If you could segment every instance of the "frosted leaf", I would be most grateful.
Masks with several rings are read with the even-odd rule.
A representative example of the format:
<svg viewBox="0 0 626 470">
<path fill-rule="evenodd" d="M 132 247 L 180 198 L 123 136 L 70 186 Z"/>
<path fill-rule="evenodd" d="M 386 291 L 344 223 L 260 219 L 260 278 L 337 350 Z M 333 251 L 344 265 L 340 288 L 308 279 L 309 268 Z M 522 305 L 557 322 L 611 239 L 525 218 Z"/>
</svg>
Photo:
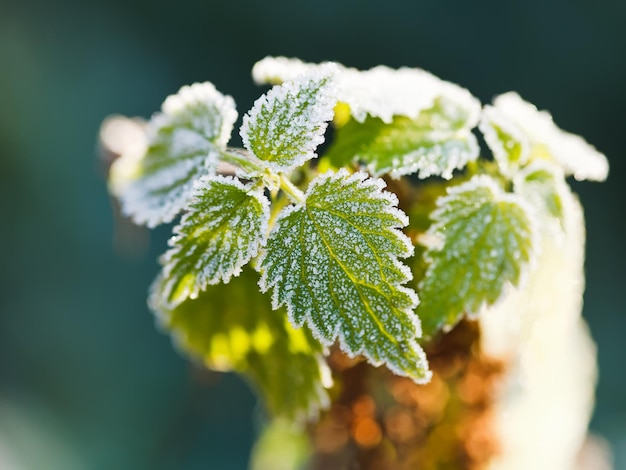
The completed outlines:
<svg viewBox="0 0 626 470">
<path fill-rule="evenodd" d="M 267 94 L 260 97 L 249 112 L 244 117 L 240 133 L 245 147 L 274 171 L 281 172 L 292 169 L 317 156 L 315 150 L 324 140 L 324 134 L 329 121 L 333 118 L 333 112 L 336 101 L 332 75 L 335 69 L 330 65 L 312 73 L 271 89 Z"/>
<path fill-rule="evenodd" d="M 191 196 L 194 181 L 201 176 L 212 172 L 217 160 L 220 149 L 224 148 L 229 139 L 237 115 L 232 98 L 219 93 L 210 82 L 182 87 L 176 95 L 169 96 L 163 104 L 161 113 L 154 116 L 149 123 L 145 142 L 133 147 L 114 163 L 111 170 L 110 183 L 111 192 L 120 199 L 123 213 L 132 217 L 135 222 L 153 227 L 159 224 L 172 221 L 185 205 Z"/>
<path fill-rule="evenodd" d="M 470 129 L 477 124 L 480 112 L 480 103 L 467 90 L 449 82 L 444 81 L 421 69 L 404 67 L 396 70 L 384 66 L 380 66 L 364 71 L 338 65 L 337 81 L 337 97 L 339 101 L 349 105 L 353 118 L 362 123 L 368 116 L 376 117 L 390 124 L 394 116 L 405 116 L 416 119 L 422 111 L 432 108 L 438 98 L 442 98 L 461 115 L 465 116 Z M 283 57 L 266 57 L 253 67 L 253 78 L 258 83 L 278 83 L 291 80 L 304 73 L 309 73 L 324 65 L 305 63 L 297 59 L 290 59 Z"/>
<path fill-rule="evenodd" d="M 256 283 L 259 276 L 249 268 L 244 268 L 242 274 L 226 285 L 210 286 L 195 299 L 187 299 L 174 308 L 162 303 L 163 291 L 167 287 L 161 275 L 152 286 L 149 303 L 163 327 L 171 332 L 178 347 L 187 354 L 202 361 L 209 368 L 221 371 L 235 371 L 246 376 L 260 393 L 271 414 L 297 421 L 316 417 L 320 409 L 328 406 L 329 400 L 326 390 L 332 383 L 329 369 L 323 358 L 323 346 L 312 337 L 308 328 L 296 329 L 291 326 L 284 310 L 276 312 L 272 310 L 269 298 L 259 292 Z"/>
<path fill-rule="evenodd" d="M 263 194 L 249 189 L 236 179 L 219 175 L 210 177 L 204 176 L 197 182 L 195 191 L 178 226 L 174 228 L 174 235 L 169 242 L 171 247 L 163 256 L 163 303 L 174 306 L 189 297 L 193 298 L 208 285 L 222 281 L 226 283 L 241 272 L 241 268 L 255 256 L 266 235 L 269 216 L 269 202 Z"/>
<path fill-rule="evenodd" d="M 307 322 L 316 337 L 326 344 L 332 344 L 337 338 L 341 348 L 350 355 L 363 354 L 374 366 L 384 364 L 397 374 L 410 377 L 417 382 L 427 382 L 430 377 L 425 356 L 416 340 L 420 335 L 419 321 L 413 312 L 418 299 L 413 291 L 403 286 L 411 277 L 410 270 L 398 260 L 408 256 L 414 251 L 410 241 L 399 229 L 408 223 L 406 216 L 397 207 L 397 197 L 383 190 L 384 182 L 361 173 L 350 175 L 344 169 L 335 174 L 327 173 L 316 178 L 307 190 L 305 204 L 287 207 L 281 214 L 258 263 L 262 276 L 259 284 L 264 292 L 273 288 L 272 300 L 274 309 L 286 304 L 291 321 L 298 327 Z"/>
<path fill-rule="evenodd" d="M 351 69 L 340 75 L 338 100 L 349 105 L 353 118 L 362 123 L 367 116 L 377 117 L 389 124 L 394 116 L 405 116 L 416 119 L 422 111 L 432 108 L 440 97 L 446 104 L 448 113 L 454 114 L 453 118 L 466 120 L 470 129 L 477 124 L 480 111 L 480 103 L 466 90 L 450 82 L 446 82 L 423 70 L 414 68 L 401 68 L 396 70 L 384 66 L 380 66 L 361 72 Z"/>
<path fill-rule="evenodd" d="M 498 109 L 491 106 L 484 107 L 479 127 L 484 136 L 486 142 L 493 153 L 495 159 L 504 175 L 512 177 L 517 173 L 521 166 L 525 165 L 528 161 L 531 146 L 528 138 L 520 128 L 500 113 Z"/>
<path fill-rule="evenodd" d="M 276 57 L 267 57 L 257 62 L 253 67 L 252 72 L 253 80 L 259 85 L 265 84 L 278 85 L 288 81 L 293 80 L 300 76 L 311 72 L 318 68 L 320 65 L 306 63 L 296 58 Z"/>
<path fill-rule="evenodd" d="M 605 156 L 579 136 L 564 131 L 557 127 L 549 113 L 545 111 L 538 111 L 535 106 L 523 100 L 517 93 L 511 92 L 495 97 L 494 106 L 498 112 L 520 128 L 528 137 L 532 146 L 531 159 L 535 154 L 538 158 L 547 156 L 553 159 L 561 165 L 567 175 L 572 175 L 578 180 L 587 179 L 597 181 L 604 181 L 608 175 L 608 162 Z"/>
<path fill-rule="evenodd" d="M 417 310 L 423 325 L 425 337 L 430 337 L 439 330 L 451 328 L 465 315 L 476 315 L 484 304 L 491 305 L 501 298 L 507 285 L 518 286 L 527 267 L 533 259 L 537 248 L 535 223 L 530 210 L 519 196 L 505 193 L 489 176 L 476 176 L 471 180 L 460 185 L 449 188 L 447 194 L 437 201 L 437 208 L 432 214 L 433 223 L 428 230 L 425 239 L 436 240 L 424 251 L 424 259 L 428 265 L 425 274 L 418 287 L 421 302 Z"/>
<path fill-rule="evenodd" d="M 443 99 L 437 99 L 434 107 L 423 111 L 414 119 L 397 115 L 389 124 L 378 118 L 368 117 L 362 123 L 352 120 L 337 130 L 335 139 L 326 156 L 337 167 L 343 166 L 354 160 L 362 162 L 373 175 L 389 174 L 394 177 L 415 173 L 422 179 L 434 175 L 449 179 L 455 169 L 461 169 L 470 161 L 475 160 L 479 154 L 479 147 L 476 139 L 471 130 L 475 125 L 472 116 L 466 114 Z"/>
<path fill-rule="evenodd" d="M 562 169 L 555 164 L 541 159 L 530 164 L 518 173 L 513 180 L 515 193 L 527 200 L 543 219 L 551 218 L 559 222 L 559 225 L 563 224 L 565 215 L 563 197 L 570 197 L 565 194 L 570 192 L 569 188 L 564 179 L 564 174 Z"/>
</svg>

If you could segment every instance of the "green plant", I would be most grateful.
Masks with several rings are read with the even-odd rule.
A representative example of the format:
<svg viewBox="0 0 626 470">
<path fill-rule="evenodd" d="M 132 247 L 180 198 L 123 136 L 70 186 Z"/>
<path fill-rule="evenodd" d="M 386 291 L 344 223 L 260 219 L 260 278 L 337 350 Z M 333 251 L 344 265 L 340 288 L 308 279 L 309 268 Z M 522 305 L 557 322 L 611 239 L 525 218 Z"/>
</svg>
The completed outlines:
<svg viewBox="0 0 626 470">
<path fill-rule="evenodd" d="M 350 357 L 363 356 L 372 366 L 382 366 L 421 385 L 432 377 L 423 347 L 467 317 L 474 319 L 513 290 L 522 288 L 537 266 L 543 238 L 561 235 L 573 212 L 573 197 L 564 177 L 603 181 L 609 172 L 606 158 L 583 140 L 556 127 L 548 113 L 541 112 L 514 93 L 503 94 L 484 107 L 467 91 L 421 70 L 379 67 L 363 72 L 330 63 L 317 65 L 284 58 L 267 58 L 256 64 L 252 74 L 257 82 L 275 85 L 245 114 L 240 131 L 244 149 L 227 147 L 237 116 L 233 99 L 220 93 L 209 83 L 190 85 L 169 98 L 148 124 L 145 141 L 135 143 L 112 166 L 109 189 L 119 198 L 123 213 L 150 228 L 181 216 L 161 262 L 163 268 L 150 290 L 149 305 L 185 352 L 217 370 L 233 370 L 249 378 L 271 414 L 297 424 L 312 419 L 331 402 L 332 375 L 325 360 L 333 344 Z M 493 157 L 483 157 L 474 128 L 478 127 Z M 327 137 L 329 121 L 333 126 L 331 144 L 316 152 Z"/>
</svg>

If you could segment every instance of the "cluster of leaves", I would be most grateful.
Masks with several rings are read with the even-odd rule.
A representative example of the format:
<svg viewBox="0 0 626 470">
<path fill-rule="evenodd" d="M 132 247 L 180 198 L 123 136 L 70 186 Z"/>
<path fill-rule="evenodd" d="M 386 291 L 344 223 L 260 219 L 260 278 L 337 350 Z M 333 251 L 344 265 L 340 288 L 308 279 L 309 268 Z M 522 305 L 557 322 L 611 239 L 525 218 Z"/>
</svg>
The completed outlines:
<svg viewBox="0 0 626 470">
<path fill-rule="evenodd" d="M 558 129 L 548 115 L 509 92 L 483 108 L 469 92 L 419 69 L 393 70 L 382 66 L 362 72 L 335 64 L 307 64 L 295 59 L 267 58 L 254 65 L 254 80 L 274 85 L 243 118 L 240 130 L 244 149 L 227 148 L 237 116 L 233 99 L 218 92 L 209 82 L 187 86 L 165 100 L 161 111 L 149 121 L 145 142 L 130 147 L 111 169 L 110 186 L 125 214 L 150 227 L 169 222 L 182 213 L 162 260 L 162 270 L 151 289 L 149 304 L 183 350 L 215 369 L 236 371 L 249 377 L 273 413 L 294 420 L 313 416 L 328 403 L 329 372 L 324 360 L 326 347 L 336 343 L 349 356 L 362 355 L 374 366 L 382 365 L 421 384 L 431 377 L 420 343 L 497 301 L 509 286 L 519 286 L 539 248 L 538 234 L 542 227 L 565 217 L 559 195 L 568 190 L 563 177 L 603 180 L 609 171 L 605 158 L 581 139 Z M 439 196 L 426 203 L 411 197 L 399 200 L 381 177 L 396 179 L 410 175 L 414 186 L 430 176 Z M 479 159 L 480 148 L 473 130 L 478 126 L 495 160 Z M 332 121 L 335 139 L 322 157 L 315 153 Z M 415 223 L 398 206 L 426 216 Z"/>
</svg>

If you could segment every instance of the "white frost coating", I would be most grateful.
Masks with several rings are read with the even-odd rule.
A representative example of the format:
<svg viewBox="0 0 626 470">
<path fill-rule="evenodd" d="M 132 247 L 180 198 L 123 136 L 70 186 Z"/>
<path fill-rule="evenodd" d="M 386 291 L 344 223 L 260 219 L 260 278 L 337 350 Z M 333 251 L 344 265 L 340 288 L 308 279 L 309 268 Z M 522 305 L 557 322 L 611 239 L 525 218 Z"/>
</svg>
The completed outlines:
<svg viewBox="0 0 626 470">
<path fill-rule="evenodd" d="M 312 72 L 319 65 L 315 64 L 306 63 L 297 58 L 275 57 L 267 57 L 254 64 L 252 71 L 252 76 L 255 83 L 259 85 L 266 84 L 277 85 L 294 79 L 302 75 Z"/>
<path fill-rule="evenodd" d="M 562 206 L 550 207 L 550 203 L 563 205 L 565 199 L 570 197 L 570 190 L 565 180 L 563 169 L 555 162 L 544 160 L 535 160 L 517 173 L 513 179 L 513 186 L 515 193 L 526 199 L 536 214 L 540 235 L 561 238 L 565 235 L 563 231 L 565 222 L 561 219 L 567 216 Z"/>
<path fill-rule="evenodd" d="M 397 157 L 397 162 L 390 168 L 382 167 L 377 169 L 375 162 L 368 165 L 368 170 L 376 176 L 380 176 L 388 172 L 392 178 L 397 179 L 405 175 L 417 174 L 421 180 L 433 176 L 440 176 L 447 181 L 453 177 L 453 172 L 466 166 L 468 162 L 475 160 L 479 155 L 479 145 L 474 135 L 468 129 L 468 133 L 460 132 L 455 136 L 448 134 L 438 143 L 429 147 L 421 147 Z M 464 143 L 453 139 L 455 137 L 466 139 Z M 436 131 L 430 136 L 433 140 L 437 139 Z"/>
<path fill-rule="evenodd" d="M 218 92 L 211 83 L 205 82 L 182 87 L 177 94 L 167 97 L 162 106 L 162 113 L 154 115 L 148 124 L 142 140 L 133 145 L 112 165 L 109 183 L 111 192 L 120 199 L 122 212 L 139 224 L 145 224 L 150 227 L 172 221 L 183 208 L 191 196 L 194 182 L 197 178 L 214 171 L 217 159 L 217 150 L 226 146 L 237 118 L 233 99 Z"/>
<path fill-rule="evenodd" d="M 350 175 L 345 169 L 336 173 L 328 172 L 318 177 L 308 188 L 304 204 L 288 207 L 281 213 L 257 264 L 262 274 L 259 284 L 263 292 L 273 289 L 272 306 L 276 309 L 283 305 L 287 307 L 290 320 L 295 326 L 302 326 L 305 321 L 319 341 L 328 346 L 338 339 L 341 348 L 349 355 L 364 354 L 374 366 L 384 364 L 398 375 L 408 376 L 420 383 L 430 380 L 426 357 L 415 339 L 421 334 L 421 325 L 413 310 L 418 302 L 416 294 L 402 285 L 411 279 L 411 272 L 398 258 L 412 255 L 413 247 L 408 238 L 399 229 L 409 221 L 397 207 L 397 196 L 383 190 L 385 182 L 361 172 Z"/>
<path fill-rule="evenodd" d="M 282 172 L 292 169 L 317 156 L 315 150 L 324 140 L 324 135 L 329 121 L 333 119 L 336 102 L 336 92 L 334 79 L 337 69 L 333 64 L 327 64 L 292 81 L 274 87 L 267 93 L 256 100 L 253 107 L 244 117 L 240 132 L 244 146 L 248 150 L 275 172 Z"/>
<path fill-rule="evenodd" d="M 522 208 L 529 217 L 531 239 L 530 246 L 532 247 L 528 260 L 526 260 L 527 268 L 523 270 L 519 283 L 523 286 L 526 273 L 531 270 L 535 265 L 540 245 L 538 237 L 539 231 L 539 223 L 537 219 L 532 216 L 535 212 L 528 202 L 516 194 L 508 193 L 503 190 L 496 180 L 487 175 L 477 175 L 470 180 L 462 184 L 448 188 L 446 196 L 437 199 L 437 207 L 430 216 L 435 221 L 428 230 L 428 233 L 433 236 L 441 235 L 445 234 L 447 220 L 441 220 L 446 218 L 445 214 L 448 204 L 464 193 L 476 189 L 483 188 L 487 189 L 491 194 L 490 203 L 512 203 Z"/>
<path fill-rule="evenodd" d="M 462 184 L 448 188 L 447 194 L 437 200 L 437 206 L 430 216 L 433 221 L 424 238 L 431 243 L 423 255 L 428 267 L 417 289 L 422 300 L 417 312 L 424 323 L 426 334 L 431 335 L 440 330 L 452 327 L 465 315 L 474 316 L 487 304 L 493 304 L 502 299 L 509 285 L 523 285 L 527 274 L 533 267 L 537 251 L 537 225 L 532 208 L 518 195 L 505 193 L 494 179 L 485 175 L 479 175 Z"/>
<path fill-rule="evenodd" d="M 364 71 L 338 65 L 337 82 L 337 98 L 350 106 L 351 113 L 357 121 L 363 122 L 368 115 L 382 119 L 385 123 L 390 123 L 393 117 L 398 115 L 416 118 L 420 112 L 433 106 L 437 98 L 441 98 L 457 107 L 466 117 L 469 130 L 477 125 L 480 114 L 480 103 L 467 90 L 452 83 L 444 81 L 426 71 L 415 68 L 402 68 L 395 70 L 385 66 L 380 66 Z M 253 78 L 258 83 L 276 83 L 291 80 L 300 75 L 324 66 L 315 64 L 305 63 L 297 59 L 290 59 L 283 57 L 267 57 L 254 65 Z"/>
<path fill-rule="evenodd" d="M 497 403 L 496 414 L 497 434 L 502 437 L 502 453 L 490 465 L 490 470 L 570 470 L 576 467 L 576 457 L 585 437 L 593 406 L 593 396 L 597 376 L 595 347 L 581 314 L 584 279 L 583 265 L 584 253 L 584 224 L 581 207 L 574 195 L 568 191 L 564 197 L 564 237 L 554 237 L 543 230 L 542 249 L 536 268 L 530 275 L 528 284 L 523 289 L 512 289 L 507 297 L 496 306 L 484 310 L 480 317 L 482 347 L 486 354 L 508 361 L 508 373 Z"/>
<path fill-rule="evenodd" d="M 186 211 L 179 224 L 173 229 L 174 235 L 168 242 L 170 249 L 162 256 L 163 270 L 163 304 L 173 307 L 189 297 L 194 298 L 209 285 L 221 282 L 228 283 L 232 277 L 240 274 L 242 267 L 258 254 L 260 247 L 264 245 L 270 213 L 270 202 L 261 192 L 249 189 L 237 179 L 230 176 L 203 176 L 195 182 L 193 194 L 185 209 Z"/>
<path fill-rule="evenodd" d="M 468 127 L 472 128 L 477 124 L 480 113 L 480 103 L 466 90 L 454 84 L 446 82 L 423 70 L 415 68 L 402 68 L 395 70 L 385 66 L 380 66 L 362 72 L 352 69 L 346 69 L 345 73 L 341 74 L 339 82 L 339 100 L 348 104 L 355 119 L 361 123 L 369 115 L 380 118 L 389 124 L 394 116 L 399 115 L 415 118 L 424 110 L 430 108 L 434 105 L 437 98 L 442 98 L 453 103 L 467 115 Z"/>
<path fill-rule="evenodd" d="M 237 120 L 238 114 L 235 108 L 235 102 L 231 96 L 221 94 L 211 82 L 203 82 L 182 87 L 177 94 L 168 96 L 162 106 L 162 112 L 172 120 L 177 121 L 181 119 L 190 121 L 190 127 L 222 148 L 226 146 L 230 138 L 234 124 Z M 206 115 L 206 111 L 214 115 Z M 196 114 L 195 110 L 201 111 Z"/>
<path fill-rule="evenodd" d="M 581 137 L 564 131 L 557 127 L 549 113 L 545 111 L 540 111 L 533 105 L 525 101 L 516 92 L 509 92 L 495 98 L 494 107 L 503 115 L 522 129 L 527 135 L 532 145 L 537 146 L 545 146 L 551 155 L 564 169 L 567 174 L 571 174 L 578 180 L 585 180 L 604 181 L 608 175 L 608 162 L 605 156 L 588 143 Z"/>
<path fill-rule="evenodd" d="M 530 145 L 528 138 L 521 129 L 498 110 L 492 106 L 486 105 L 483 109 L 479 128 L 484 136 L 486 142 L 493 153 L 495 159 L 504 175 L 511 177 L 515 175 L 519 167 L 527 163 L 529 157 Z M 512 160 L 511 153 L 515 151 L 514 146 L 519 146 L 519 154 L 515 156 L 515 160 Z M 497 128 L 508 137 L 505 143 L 498 134 Z"/>
</svg>

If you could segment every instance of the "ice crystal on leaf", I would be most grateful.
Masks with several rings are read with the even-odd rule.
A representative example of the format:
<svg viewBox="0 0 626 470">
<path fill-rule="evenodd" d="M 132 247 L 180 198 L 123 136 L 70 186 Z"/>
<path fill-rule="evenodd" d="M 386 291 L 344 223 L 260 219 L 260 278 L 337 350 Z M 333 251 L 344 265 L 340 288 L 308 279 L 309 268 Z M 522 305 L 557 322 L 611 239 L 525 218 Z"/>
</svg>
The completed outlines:
<svg viewBox="0 0 626 470">
<path fill-rule="evenodd" d="M 209 284 L 215 284 L 221 281 L 228 282 L 232 276 L 238 275 L 243 265 L 247 264 L 256 254 L 266 235 L 269 216 L 269 202 L 263 194 L 255 190 L 251 190 L 236 179 L 217 175 L 211 177 L 205 176 L 197 183 L 193 196 L 179 225 L 173 229 L 175 235 L 170 241 L 171 248 L 162 256 L 164 280 L 162 289 L 163 303 L 174 306 L 189 297 L 194 297 Z"/>
<path fill-rule="evenodd" d="M 509 92 L 483 108 L 468 91 L 420 69 L 379 67 L 361 71 L 334 63 L 311 64 L 295 59 L 267 57 L 253 66 L 254 81 L 273 85 L 244 116 L 240 132 L 244 148 L 226 148 L 237 116 L 233 99 L 218 92 L 210 83 L 194 84 L 167 98 L 136 143 L 127 146 L 111 169 L 110 190 L 120 200 L 122 211 L 136 222 L 151 227 L 168 222 L 184 211 L 161 261 L 163 268 L 150 293 L 150 305 L 184 351 L 214 369 L 238 371 L 250 379 L 274 414 L 294 421 L 313 416 L 328 403 L 329 372 L 323 358 L 325 347 L 335 343 L 350 356 L 363 355 L 371 363 L 423 384 L 432 377 L 418 339 L 453 327 L 465 315 L 477 315 L 520 284 L 539 250 L 538 239 L 563 240 L 570 222 L 567 203 L 573 198 L 564 176 L 603 181 L 609 172 L 606 158 L 581 138 L 558 129 L 550 115 Z M 398 178 L 407 175 L 442 178 L 419 183 L 413 178 L 390 182 L 412 219 L 411 224 L 380 176 Z M 472 129 L 479 126 L 496 162 L 479 159 L 479 146 Z M 334 125 L 333 140 L 318 163 L 312 164 L 330 122 Z M 403 260 L 416 251 L 408 234 L 418 242 L 418 254 L 411 261 L 419 295 L 407 285 L 413 275 Z"/>
<path fill-rule="evenodd" d="M 293 80 L 302 75 L 309 73 L 318 68 L 320 64 L 306 63 L 297 58 L 277 57 L 267 57 L 254 64 L 252 71 L 253 80 L 259 85 L 265 84 L 278 85 L 288 81 Z"/>
<path fill-rule="evenodd" d="M 333 117 L 333 112 L 336 102 L 333 80 L 334 67 L 329 65 L 292 81 L 276 86 L 256 101 L 252 109 L 244 117 L 240 132 L 245 147 L 259 160 L 266 163 L 273 171 L 282 172 L 292 169 L 311 159 L 316 157 L 315 150 L 324 140 L 324 136 L 328 123 Z"/>
<path fill-rule="evenodd" d="M 463 168 L 468 162 L 478 158 L 479 146 L 471 130 L 477 125 L 480 113 L 480 103 L 466 90 L 454 84 L 446 82 L 423 70 L 412 68 L 401 68 L 396 70 L 382 66 L 363 71 L 336 65 L 337 101 L 346 105 L 352 117 L 345 125 L 339 123 L 335 141 L 329 156 L 335 166 L 340 167 L 354 159 L 364 162 L 372 174 L 379 175 L 389 173 L 394 177 L 416 173 L 422 178 L 435 175 L 450 179 L 453 170 Z M 253 70 L 253 76 L 257 82 L 275 83 L 281 80 L 291 80 L 303 73 L 309 73 L 327 65 L 308 64 L 298 60 L 281 57 L 274 58 L 268 57 L 257 63 Z"/>
<path fill-rule="evenodd" d="M 491 106 L 485 106 L 479 127 L 484 136 L 486 142 L 493 153 L 495 159 L 501 169 L 502 173 L 510 177 L 516 174 L 519 169 L 528 162 L 531 147 L 527 137 L 520 128 L 507 119 L 498 109 Z"/>
<path fill-rule="evenodd" d="M 398 260 L 414 252 L 410 241 L 399 229 L 407 224 L 407 218 L 397 207 L 397 197 L 383 190 L 384 182 L 361 173 L 349 175 L 344 169 L 335 174 L 330 172 L 315 179 L 308 188 L 304 204 L 287 208 L 281 214 L 258 264 L 262 273 L 260 284 L 263 291 L 273 289 L 273 308 L 286 305 L 291 319 L 297 327 L 307 322 L 316 337 L 326 344 L 332 344 L 338 337 L 340 347 L 350 355 L 364 354 L 373 365 L 384 364 L 399 375 L 408 376 L 420 383 L 430 378 L 424 353 L 415 341 L 420 335 L 419 319 L 412 313 L 417 301 L 415 293 L 402 285 L 411 279 L 410 270 Z"/>
<path fill-rule="evenodd" d="M 210 286 L 195 299 L 187 299 L 174 308 L 162 303 L 162 291 L 165 287 L 165 281 L 160 275 L 153 285 L 149 304 L 158 317 L 160 324 L 172 333 L 179 348 L 189 355 L 200 360 L 209 368 L 221 371 L 235 371 L 247 377 L 265 400 L 266 406 L 273 415 L 299 421 L 316 416 L 319 409 L 327 407 L 329 400 L 326 390 L 331 384 L 330 372 L 323 358 L 323 346 L 311 336 L 307 328 L 296 329 L 291 326 L 284 311 L 273 311 L 268 298 L 260 293 L 256 285 L 258 275 L 247 267 L 241 275 L 226 285 Z"/>
<path fill-rule="evenodd" d="M 509 126 L 517 126 L 529 139 L 531 146 L 531 158 L 548 158 L 557 162 L 563 169 L 567 175 L 572 175 L 578 180 L 585 180 L 604 181 L 608 175 L 608 162 L 605 156 L 579 136 L 564 131 L 557 127 L 549 113 L 545 111 L 538 111 L 535 106 L 523 100 L 517 93 L 510 92 L 494 98 L 494 107 L 503 118 L 510 121 Z"/>
<path fill-rule="evenodd" d="M 409 174 L 417 173 L 420 179 L 435 175 L 450 179 L 454 170 L 463 168 L 468 162 L 476 159 L 480 153 L 476 137 L 470 132 L 475 123 L 470 115 L 462 115 L 461 111 L 438 99 L 432 108 L 422 111 L 416 119 L 403 116 L 395 116 L 390 124 L 378 118 L 368 117 L 362 123 L 355 120 L 348 121 L 346 125 L 337 130 L 335 139 L 326 156 L 334 166 L 339 167 L 356 160 L 366 165 L 370 173 L 377 175 L 389 174 L 395 178 Z"/>
<path fill-rule="evenodd" d="M 569 197 L 570 191 L 565 181 L 563 171 L 557 164 L 542 160 L 538 160 L 530 164 L 516 174 L 513 180 L 515 193 L 520 195 L 528 202 L 544 220 L 551 218 L 559 222 L 559 227 L 564 221 L 565 214 L 564 205 L 564 198 Z M 550 225 L 543 223 L 542 226 Z"/>
<path fill-rule="evenodd" d="M 439 241 L 428 248 L 424 254 L 428 267 L 418 287 L 421 302 L 417 309 L 427 338 L 439 330 L 452 327 L 465 315 L 478 314 L 483 305 L 495 303 L 502 295 L 507 284 L 517 286 L 536 252 L 536 228 L 532 216 L 523 199 L 515 195 L 506 193 L 488 176 L 478 176 L 467 182 L 449 189 L 446 195 L 438 200 L 436 209 L 431 216 L 434 222 L 428 230 L 428 238 Z"/>
<path fill-rule="evenodd" d="M 480 112 L 480 103 L 466 90 L 452 83 L 444 81 L 421 69 L 405 67 L 395 70 L 385 66 L 378 66 L 368 70 L 361 71 L 336 64 L 338 68 L 337 77 L 337 100 L 349 105 L 353 118 L 362 123 L 368 116 L 380 118 L 384 123 L 391 123 L 394 116 L 405 116 L 416 119 L 422 111 L 432 108 L 438 98 L 443 98 L 449 106 L 457 109 L 459 114 L 465 115 L 471 128 L 477 124 Z M 306 63 L 299 60 L 282 57 L 267 57 L 254 65 L 253 78 L 258 83 L 278 83 L 291 80 L 304 73 L 308 73 L 328 65 Z"/>
<path fill-rule="evenodd" d="M 188 201 L 193 190 L 194 181 L 204 174 L 210 173 L 216 163 L 219 150 L 225 147 L 230 137 L 237 114 L 232 98 L 219 93 L 212 84 L 205 82 L 182 87 L 176 95 L 169 96 L 163 104 L 161 113 L 154 116 L 148 124 L 146 147 L 140 148 L 135 147 L 116 161 L 111 170 L 110 185 L 112 192 L 120 199 L 123 213 L 132 217 L 135 222 L 153 227 L 161 223 L 172 221 Z"/>
</svg>

